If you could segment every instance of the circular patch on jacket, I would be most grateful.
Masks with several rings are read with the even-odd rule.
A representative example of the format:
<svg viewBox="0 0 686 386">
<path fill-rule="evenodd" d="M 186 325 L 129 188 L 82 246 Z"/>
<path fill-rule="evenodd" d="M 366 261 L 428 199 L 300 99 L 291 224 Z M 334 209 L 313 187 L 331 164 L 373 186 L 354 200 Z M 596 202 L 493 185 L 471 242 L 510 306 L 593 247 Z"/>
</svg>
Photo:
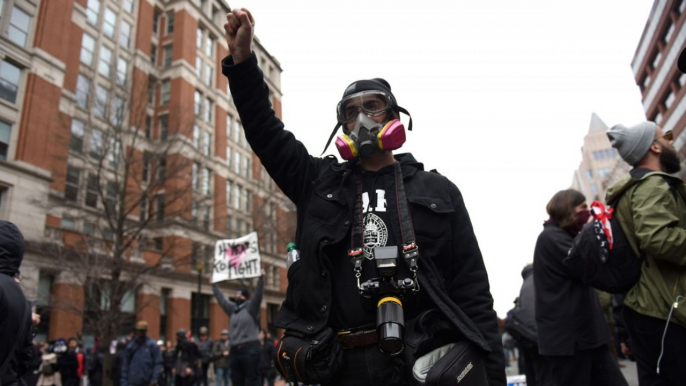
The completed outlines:
<svg viewBox="0 0 686 386">
<path fill-rule="evenodd" d="M 364 256 L 369 260 L 373 259 L 373 249 L 376 247 L 385 247 L 388 240 L 388 230 L 386 225 L 380 217 L 372 213 L 368 213 L 364 218 L 363 247 Z"/>
</svg>

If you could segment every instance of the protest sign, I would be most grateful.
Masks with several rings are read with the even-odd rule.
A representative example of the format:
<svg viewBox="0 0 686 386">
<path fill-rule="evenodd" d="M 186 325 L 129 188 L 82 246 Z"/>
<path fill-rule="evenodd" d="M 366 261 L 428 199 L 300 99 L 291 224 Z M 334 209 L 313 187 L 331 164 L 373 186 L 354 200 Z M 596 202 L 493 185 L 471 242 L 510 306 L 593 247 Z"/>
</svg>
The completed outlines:
<svg viewBox="0 0 686 386">
<path fill-rule="evenodd" d="M 261 267 L 260 263 L 261 259 L 259 252 L 257 233 L 253 232 L 245 236 L 237 239 L 218 240 L 215 246 L 215 253 L 212 278 L 212 283 L 228 280 L 243 279 L 257 277 L 261 276 Z"/>
</svg>

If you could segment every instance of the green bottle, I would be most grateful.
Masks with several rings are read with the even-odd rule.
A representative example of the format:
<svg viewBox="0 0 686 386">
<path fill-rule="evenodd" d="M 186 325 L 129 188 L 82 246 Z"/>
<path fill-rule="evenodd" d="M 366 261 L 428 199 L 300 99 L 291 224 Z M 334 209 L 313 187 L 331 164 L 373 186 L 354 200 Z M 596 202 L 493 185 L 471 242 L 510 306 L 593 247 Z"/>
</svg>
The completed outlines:
<svg viewBox="0 0 686 386">
<path fill-rule="evenodd" d="M 297 249 L 297 245 L 292 242 L 287 244 L 287 270 L 289 269 L 291 265 L 297 261 L 300 257 L 299 250 Z"/>
</svg>

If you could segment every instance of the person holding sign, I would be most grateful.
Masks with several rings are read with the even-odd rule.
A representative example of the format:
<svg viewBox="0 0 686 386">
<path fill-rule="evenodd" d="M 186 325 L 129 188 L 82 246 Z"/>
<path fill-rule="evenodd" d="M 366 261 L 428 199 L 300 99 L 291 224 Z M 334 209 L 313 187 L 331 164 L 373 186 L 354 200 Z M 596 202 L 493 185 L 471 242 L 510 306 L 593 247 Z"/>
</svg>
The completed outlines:
<svg viewBox="0 0 686 386">
<path fill-rule="evenodd" d="M 226 298 L 217 284 L 213 284 L 214 296 L 230 320 L 229 338 L 231 358 L 230 363 L 231 381 L 233 386 L 255 386 L 259 384 L 258 366 L 261 352 L 259 335 L 260 323 L 260 309 L 263 293 L 263 280 L 265 273 L 263 268 L 255 290 L 254 298 L 250 299 L 249 289 L 242 288 L 237 291 L 233 301 Z"/>
</svg>

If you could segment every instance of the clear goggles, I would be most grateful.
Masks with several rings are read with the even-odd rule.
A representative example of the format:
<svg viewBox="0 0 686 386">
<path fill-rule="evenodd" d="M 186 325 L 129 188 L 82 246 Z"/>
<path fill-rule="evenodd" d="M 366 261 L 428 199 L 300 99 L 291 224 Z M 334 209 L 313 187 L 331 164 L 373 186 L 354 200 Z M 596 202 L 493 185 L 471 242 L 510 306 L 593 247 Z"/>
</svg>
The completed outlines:
<svg viewBox="0 0 686 386">
<path fill-rule="evenodd" d="M 388 95 L 380 91 L 369 90 L 353 94 L 340 101 L 337 107 L 337 116 L 338 122 L 342 124 L 351 122 L 355 120 L 361 111 L 368 116 L 378 116 L 388 111 L 391 107 L 391 101 Z"/>
</svg>

